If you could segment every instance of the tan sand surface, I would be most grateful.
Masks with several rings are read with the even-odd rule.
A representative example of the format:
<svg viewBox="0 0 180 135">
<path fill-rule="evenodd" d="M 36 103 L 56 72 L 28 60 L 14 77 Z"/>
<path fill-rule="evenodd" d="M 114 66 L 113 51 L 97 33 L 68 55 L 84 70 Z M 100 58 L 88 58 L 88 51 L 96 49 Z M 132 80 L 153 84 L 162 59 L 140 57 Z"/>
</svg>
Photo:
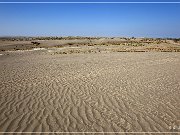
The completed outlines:
<svg viewBox="0 0 180 135">
<path fill-rule="evenodd" d="M 180 116 L 180 53 L 176 52 L 173 53 L 165 52 L 160 53 L 156 52 L 143 52 L 139 53 L 117 52 L 106 53 L 70 54 L 53 54 L 45 50 L 40 50 L 36 51 L 29 51 L 23 52 L 19 51 L 9 52 L 3 52 L 0 58 L 0 132 L 63 132 L 173 132 L 180 132 L 179 126 Z"/>
</svg>

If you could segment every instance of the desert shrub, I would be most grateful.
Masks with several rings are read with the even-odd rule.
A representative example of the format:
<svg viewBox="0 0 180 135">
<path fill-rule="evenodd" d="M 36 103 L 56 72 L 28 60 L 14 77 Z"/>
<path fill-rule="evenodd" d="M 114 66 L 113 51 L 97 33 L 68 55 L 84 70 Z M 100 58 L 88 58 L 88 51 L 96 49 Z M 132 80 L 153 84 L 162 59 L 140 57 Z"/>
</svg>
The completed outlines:
<svg viewBox="0 0 180 135">
<path fill-rule="evenodd" d="M 68 45 L 73 45 L 73 43 L 68 43 Z"/>
<path fill-rule="evenodd" d="M 72 50 L 70 50 L 70 53 L 74 53 L 74 51 Z"/>
<path fill-rule="evenodd" d="M 14 50 L 21 50 L 18 48 L 14 48 Z"/>
<path fill-rule="evenodd" d="M 91 53 L 91 50 L 88 50 L 88 53 Z"/>
<path fill-rule="evenodd" d="M 172 40 L 176 43 L 179 41 L 180 41 L 180 39 L 176 39 L 178 38 Z"/>
<path fill-rule="evenodd" d="M 40 45 L 40 43 L 38 42 L 30 42 L 34 45 Z"/>
<path fill-rule="evenodd" d="M 55 47 L 59 48 L 63 47 L 63 45 L 56 45 Z"/>
</svg>

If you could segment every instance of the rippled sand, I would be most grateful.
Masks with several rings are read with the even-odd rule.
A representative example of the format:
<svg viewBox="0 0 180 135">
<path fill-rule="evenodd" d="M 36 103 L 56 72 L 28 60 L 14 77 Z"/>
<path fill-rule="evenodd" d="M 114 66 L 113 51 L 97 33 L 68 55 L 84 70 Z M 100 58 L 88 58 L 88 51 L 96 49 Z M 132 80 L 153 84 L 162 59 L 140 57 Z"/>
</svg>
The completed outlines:
<svg viewBox="0 0 180 135">
<path fill-rule="evenodd" d="M 179 131 L 177 124 L 180 120 L 180 53 L 108 53 L 80 54 L 52 55 L 46 51 L 31 51 L 27 52 L 12 52 L 8 55 L 0 55 L 0 132 L 45 132 L 49 131 L 70 132 L 162 132 Z M 175 124 L 176 128 L 172 129 Z"/>
</svg>

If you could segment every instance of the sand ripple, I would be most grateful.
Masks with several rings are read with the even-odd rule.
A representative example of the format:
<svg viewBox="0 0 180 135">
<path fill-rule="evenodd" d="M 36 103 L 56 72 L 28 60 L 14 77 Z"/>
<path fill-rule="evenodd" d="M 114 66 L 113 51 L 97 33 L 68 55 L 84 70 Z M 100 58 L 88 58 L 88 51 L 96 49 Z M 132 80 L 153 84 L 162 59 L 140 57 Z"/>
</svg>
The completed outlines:
<svg viewBox="0 0 180 135">
<path fill-rule="evenodd" d="M 179 128 L 180 113 L 179 109 L 180 103 L 180 69 L 180 53 L 118 53 L 96 54 L 82 54 L 60 55 L 52 55 L 37 51 L 33 52 L 11 54 L 4 58 L 0 58 L 0 132 L 45 132 L 49 131 L 70 132 L 154 132 L 161 132 L 180 131 Z"/>
</svg>

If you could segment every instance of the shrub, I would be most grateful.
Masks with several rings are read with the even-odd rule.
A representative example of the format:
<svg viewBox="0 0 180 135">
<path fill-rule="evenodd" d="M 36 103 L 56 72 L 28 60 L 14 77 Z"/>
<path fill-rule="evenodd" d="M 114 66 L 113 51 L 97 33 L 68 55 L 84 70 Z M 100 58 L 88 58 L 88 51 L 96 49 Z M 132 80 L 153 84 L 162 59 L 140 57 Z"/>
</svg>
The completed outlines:
<svg viewBox="0 0 180 135">
<path fill-rule="evenodd" d="M 34 45 L 40 45 L 40 43 L 38 42 L 30 42 Z"/>
</svg>

